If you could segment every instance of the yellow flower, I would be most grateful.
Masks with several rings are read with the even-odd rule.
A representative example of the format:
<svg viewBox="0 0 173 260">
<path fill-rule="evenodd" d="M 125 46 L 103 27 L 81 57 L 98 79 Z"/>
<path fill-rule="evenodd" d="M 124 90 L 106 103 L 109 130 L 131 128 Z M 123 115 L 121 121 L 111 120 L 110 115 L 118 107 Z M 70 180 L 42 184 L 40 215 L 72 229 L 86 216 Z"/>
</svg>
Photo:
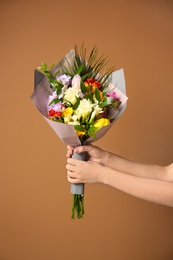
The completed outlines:
<svg viewBox="0 0 173 260">
<path fill-rule="evenodd" d="M 72 107 L 67 107 L 63 112 L 64 117 L 67 117 L 68 115 L 72 115 L 73 111 Z"/>
<path fill-rule="evenodd" d="M 85 134 L 85 132 L 80 131 L 76 131 L 77 136 L 79 137 L 83 137 Z"/>
<path fill-rule="evenodd" d="M 110 120 L 106 118 L 103 118 L 96 120 L 94 124 L 94 126 L 100 129 L 100 128 L 109 124 L 110 122 Z"/>
</svg>

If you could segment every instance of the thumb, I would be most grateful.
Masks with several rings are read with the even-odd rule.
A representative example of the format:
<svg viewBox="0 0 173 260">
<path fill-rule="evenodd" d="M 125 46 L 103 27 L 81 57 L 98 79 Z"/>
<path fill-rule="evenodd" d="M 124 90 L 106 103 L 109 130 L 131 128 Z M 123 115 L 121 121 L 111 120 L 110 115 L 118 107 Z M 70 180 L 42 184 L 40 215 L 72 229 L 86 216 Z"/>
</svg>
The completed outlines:
<svg viewBox="0 0 173 260">
<path fill-rule="evenodd" d="M 74 149 L 74 152 L 77 153 L 87 152 L 91 151 L 92 147 L 92 145 L 81 145 L 83 146 L 79 146 Z"/>
</svg>

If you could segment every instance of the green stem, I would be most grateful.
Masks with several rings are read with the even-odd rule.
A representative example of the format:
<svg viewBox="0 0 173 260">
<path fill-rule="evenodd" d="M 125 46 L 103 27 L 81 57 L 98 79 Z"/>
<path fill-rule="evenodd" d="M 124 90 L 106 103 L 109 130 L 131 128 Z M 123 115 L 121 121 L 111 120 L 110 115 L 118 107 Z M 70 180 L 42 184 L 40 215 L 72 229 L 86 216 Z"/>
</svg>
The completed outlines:
<svg viewBox="0 0 173 260">
<path fill-rule="evenodd" d="M 77 194 L 73 194 L 72 209 L 72 213 L 71 218 L 74 219 L 75 219 L 75 212 L 76 214 L 78 219 L 83 218 L 84 212 L 84 195 L 82 194 L 83 195 Z"/>
</svg>

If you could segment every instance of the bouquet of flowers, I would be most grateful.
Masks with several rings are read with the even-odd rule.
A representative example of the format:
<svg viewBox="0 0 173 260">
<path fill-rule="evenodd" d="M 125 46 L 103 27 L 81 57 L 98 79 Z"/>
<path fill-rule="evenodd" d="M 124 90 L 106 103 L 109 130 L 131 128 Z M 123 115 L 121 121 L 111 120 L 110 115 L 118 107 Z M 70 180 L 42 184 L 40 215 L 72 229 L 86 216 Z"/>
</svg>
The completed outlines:
<svg viewBox="0 0 173 260">
<path fill-rule="evenodd" d="M 115 86 L 111 82 L 113 74 L 114 68 L 107 69 L 108 61 L 104 56 L 98 57 L 98 51 L 95 45 L 88 57 L 86 57 L 86 48 L 83 44 L 78 52 L 77 46 L 66 55 L 57 65 L 53 64 L 49 70 L 46 63 L 42 63 L 38 69 L 43 73 L 40 82 L 37 82 L 35 90 L 31 97 L 31 98 L 47 121 L 55 131 L 64 143 L 76 146 L 90 143 L 97 140 L 105 134 L 114 121 L 118 118 L 125 108 L 127 97 Z M 76 213 L 78 218 L 82 218 L 84 213 L 84 184 L 71 184 L 71 193 L 73 194 L 72 211 L 72 219 L 74 219 Z M 82 160 L 87 160 L 87 156 L 84 152 L 83 154 L 73 155 L 73 157 Z M 119 82 L 125 85 L 124 80 L 124 76 L 121 69 L 120 75 L 118 72 Z"/>
</svg>

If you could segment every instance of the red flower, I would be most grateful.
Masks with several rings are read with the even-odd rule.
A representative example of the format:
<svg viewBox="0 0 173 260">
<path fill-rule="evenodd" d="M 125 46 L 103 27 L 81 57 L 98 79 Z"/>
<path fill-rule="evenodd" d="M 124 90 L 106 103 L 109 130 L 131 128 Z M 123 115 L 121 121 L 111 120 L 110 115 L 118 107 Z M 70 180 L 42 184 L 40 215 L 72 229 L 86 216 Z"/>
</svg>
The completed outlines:
<svg viewBox="0 0 173 260">
<path fill-rule="evenodd" d="M 55 112 L 54 116 L 57 117 L 61 117 L 62 113 L 63 112 L 58 112 L 60 111 L 56 112 Z"/>
<path fill-rule="evenodd" d="M 49 111 L 49 116 L 51 117 L 55 116 L 53 117 L 61 117 L 62 113 L 63 112 L 57 111 L 57 112 L 52 109 Z"/>
<path fill-rule="evenodd" d="M 94 81 L 94 84 L 93 82 L 92 86 L 96 86 L 98 89 L 101 89 L 101 86 L 100 82 L 96 81 Z"/>
<path fill-rule="evenodd" d="M 49 116 L 54 116 L 55 112 L 52 108 L 49 112 Z"/>
<path fill-rule="evenodd" d="M 88 83 L 90 86 L 93 82 L 94 84 L 95 79 L 94 81 L 94 78 L 90 78 L 86 80 L 85 83 Z"/>
</svg>

